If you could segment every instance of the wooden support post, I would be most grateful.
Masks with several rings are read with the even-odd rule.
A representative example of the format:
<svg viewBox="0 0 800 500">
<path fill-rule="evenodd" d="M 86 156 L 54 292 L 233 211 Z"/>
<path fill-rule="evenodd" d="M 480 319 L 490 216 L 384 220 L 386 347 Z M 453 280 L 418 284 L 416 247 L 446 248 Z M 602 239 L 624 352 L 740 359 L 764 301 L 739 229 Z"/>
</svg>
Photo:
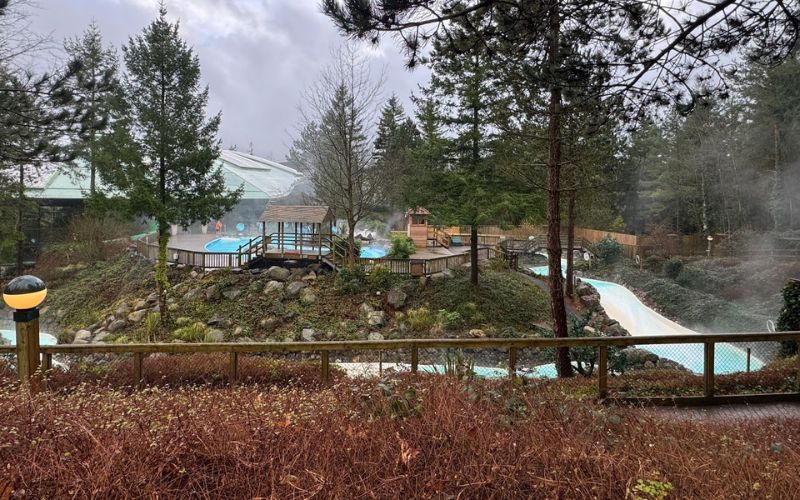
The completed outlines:
<svg viewBox="0 0 800 500">
<path fill-rule="evenodd" d="M 746 371 L 748 374 L 751 370 L 751 349 L 749 346 L 746 350 L 746 356 L 747 354 L 746 361 Z"/>
<path fill-rule="evenodd" d="M 417 373 L 418 367 L 418 349 L 416 345 L 415 345 L 411 347 L 411 372 L 413 373 Z"/>
<path fill-rule="evenodd" d="M 323 384 L 327 384 L 329 381 L 329 371 L 330 367 L 329 362 L 329 351 L 321 351 L 321 379 Z"/>
<path fill-rule="evenodd" d="M 232 383 L 236 382 L 238 379 L 238 352 L 229 352 L 229 382 Z"/>
<path fill-rule="evenodd" d="M 140 387 L 142 383 L 143 373 L 143 367 L 144 353 L 140 352 L 134 352 L 133 355 L 133 381 L 135 387 Z"/>
<path fill-rule="evenodd" d="M 608 366 L 608 347 L 604 345 L 599 347 L 598 381 L 598 394 L 601 399 L 606 399 L 608 391 L 607 388 Z"/>
<path fill-rule="evenodd" d="M 704 345 L 704 396 L 708 398 L 713 398 L 714 394 L 714 342 L 706 342 Z"/>
<path fill-rule="evenodd" d="M 39 326 L 38 311 L 35 311 L 35 317 L 26 321 L 16 321 L 17 368 L 19 379 L 22 384 L 29 384 L 34 385 L 34 379 L 36 372 L 40 365 L 39 338 Z"/>
<path fill-rule="evenodd" d="M 517 348 L 511 347 L 508 351 L 509 356 L 508 361 L 508 376 L 510 380 L 514 380 L 516 376 L 517 352 Z"/>
<path fill-rule="evenodd" d="M 53 369 L 52 368 L 52 361 L 53 355 L 50 353 L 47 353 L 43 354 L 43 364 L 42 369 L 44 372 L 48 372 Z"/>
<path fill-rule="evenodd" d="M 383 362 L 383 351 L 379 351 L 379 377 L 382 377 L 383 368 L 382 370 Z"/>
</svg>

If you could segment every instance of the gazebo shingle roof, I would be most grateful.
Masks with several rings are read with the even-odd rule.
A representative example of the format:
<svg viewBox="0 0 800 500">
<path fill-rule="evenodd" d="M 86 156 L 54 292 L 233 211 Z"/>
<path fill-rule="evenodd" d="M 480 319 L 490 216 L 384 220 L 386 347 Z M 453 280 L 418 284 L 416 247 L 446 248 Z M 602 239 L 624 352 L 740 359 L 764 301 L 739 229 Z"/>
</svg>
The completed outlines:
<svg viewBox="0 0 800 500">
<path fill-rule="evenodd" d="M 321 223 L 335 220 L 332 213 L 328 206 L 281 205 L 269 205 L 262 214 L 259 220 L 261 222 L 287 222 L 310 223 Z"/>
</svg>

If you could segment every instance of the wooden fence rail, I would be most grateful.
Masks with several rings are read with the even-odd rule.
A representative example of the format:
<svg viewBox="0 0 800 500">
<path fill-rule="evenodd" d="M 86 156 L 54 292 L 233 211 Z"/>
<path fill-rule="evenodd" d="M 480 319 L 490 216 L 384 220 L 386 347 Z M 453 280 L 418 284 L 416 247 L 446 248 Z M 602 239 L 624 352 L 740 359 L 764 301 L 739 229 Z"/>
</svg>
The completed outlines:
<svg viewBox="0 0 800 500">
<path fill-rule="evenodd" d="M 141 384 L 143 373 L 143 360 L 146 355 L 155 353 L 176 354 L 209 353 L 227 353 L 229 357 L 228 377 L 234 381 L 238 373 L 238 359 L 240 354 L 283 353 L 320 353 L 320 376 L 325 383 L 330 379 L 330 352 L 355 351 L 396 351 L 409 350 L 411 354 L 411 372 L 418 372 L 419 349 L 504 349 L 508 351 L 509 377 L 515 377 L 519 351 L 530 348 L 591 347 L 598 349 L 599 372 L 597 378 L 599 398 L 606 398 L 608 394 L 608 348 L 613 347 L 625 347 L 637 345 L 700 344 L 704 345 L 703 396 L 664 398 L 625 398 L 625 400 L 657 404 L 677 404 L 686 405 L 736 402 L 787 401 L 800 401 L 800 393 L 717 395 L 714 389 L 714 352 L 716 343 L 800 341 L 800 331 L 790 332 L 770 332 L 727 334 L 654 335 L 630 337 L 593 337 L 509 339 L 497 338 L 467 339 L 409 339 L 374 341 L 356 341 L 209 343 L 93 344 L 68 344 L 39 347 L 36 352 L 19 351 L 13 346 L 0 346 L 0 354 L 13 354 L 33 357 L 29 362 L 39 365 L 40 356 L 46 369 L 53 366 L 53 355 L 133 354 L 134 358 L 132 378 L 135 386 Z"/>
</svg>

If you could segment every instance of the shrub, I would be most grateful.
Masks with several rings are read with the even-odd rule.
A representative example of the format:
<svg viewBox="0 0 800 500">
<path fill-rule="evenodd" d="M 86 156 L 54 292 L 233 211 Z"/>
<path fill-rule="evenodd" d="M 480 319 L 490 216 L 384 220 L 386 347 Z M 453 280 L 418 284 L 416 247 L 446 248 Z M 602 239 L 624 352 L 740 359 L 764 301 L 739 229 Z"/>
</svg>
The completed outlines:
<svg viewBox="0 0 800 500">
<path fill-rule="evenodd" d="M 436 321 L 446 330 L 454 330 L 460 328 L 464 323 L 462 315 L 458 312 L 454 311 L 449 311 L 445 309 L 440 309 L 437 314 Z"/>
<path fill-rule="evenodd" d="M 782 293 L 784 302 L 783 307 L 779 315 L 776 327 L 778 331 L 800 331 L 800 280 L 791 280 L 785 286 Z M 781 354 L 784 356 L 792 356 L 798 352 L 798 346 L 796 342 L 789 341 L 787 342 L 781 342 Z"/>
<path fill-rule="evenodd" d="M 413 331 L 423 331 L 431 328 L 435 322 L 435 319 L 428 309 L 424 307 L 421 307 L 417 309 L 409 309 L 407 320 L 409 328 Z"/>
<path fill-rule="evenodd" d="M 675 279 L 679 276 L 683 268 L 683 261 L 677 258 L 672 258 L 665 262 L 663 267 L 664 273 L 668 278 Z"/>
<path fill-rule="evenodd" d="M 205 324 L 201 322 L 197 322 L 177 329 L 172 333 L 173 338 L 177 340 L 181 340 L 185 342 L 204 342 L 207 329 Z"/>
<path fill-rule="evenodd" d="M 416 252 L 416 247 L 413 240 L 405 234 L 392 234 L 390 249 L 387 255 L 389 258 L 406 259 L 411 255 Z"/>
<path fill-rule="evenodd" d="M 370 288 L 376 290 L 387 290 L 393 283 L 394 276 L 386 265 L 379 264 L 374 266 L 367 278 L 367 281 Z"/>
<path fill-rule="evenodd" d="M 658 255 L 650 255 L 645 259 L 644 266 L 647 269 L 652 272 L 661 273 L 664 266 L 665 262 L 664 258 Z"/>
<path fill-rule="evenodd" d="M 367 277 L 362 267 L 358 265 L 351 266 L 346 266 L 342 267 L 336 277 L 335 283 L 335 287 L 338 292 L 344 294 L 354 294 L 363 292 L 365 287 Z"/>
<path fill-rule="evenodd" d="M 505 259 L 500 257 L 494 257 L 484 262 L 483 266 L 487 269 L 495 271 L 508 271 L 510 268 L 509 262 Z"/>
<path fill-rule="evenodd" d="M 675 280 L 679 285 L 689 288 L 703 290 L 703 285 L 706 280 L 706 276 L 704 272 L 700 270 L 687 267 L 683 267 Z"/>
<path fill-rule="evenodd" d="M 619 261 L 623 254 L 623 249 L 621 244 L 609 236 L 606 236 L 594 245 L 594 253 L 604 264 L 612 264 Z"/>
</svg>

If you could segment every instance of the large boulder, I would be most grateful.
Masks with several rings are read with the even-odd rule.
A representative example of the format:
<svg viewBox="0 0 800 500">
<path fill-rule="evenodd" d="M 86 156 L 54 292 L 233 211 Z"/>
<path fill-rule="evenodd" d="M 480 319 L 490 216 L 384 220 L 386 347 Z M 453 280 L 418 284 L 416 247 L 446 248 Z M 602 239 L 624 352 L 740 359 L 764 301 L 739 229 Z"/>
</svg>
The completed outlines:
<svg viewBox="0 0 800 500">
<path fill-rule="evenodd" d="M 299 295 L 302 289 L 306 287 L 306 283 L 300 281 L 296 281 L 287 285 L 285 292 L 287 297 L 292 298 L 297 298 Z"/>
<path fill-rule="evenodd" d="M 585 283 L 580 283 L 576 289 L 576 293 L 581 297 L 589 295 L 595 294 L 596 292 L 592 286 Z"/>
<path fill-rule="evenodd" d="M 119 318 L 125 318 L 130 312 L 130 308 L 128 304 L 126 303 L 122 303 L 116 308 L 115 312 L 115 316 Z"/>
<path fill-rule="evenodd" d="M 92 340 L 92 343 L 99 343 L 104 341 L 111 333 L 107 331 L 101 331 L 97 334 L 96 334 Z"/>
<path fill-rule="evenodd" d="M 231 324 L 229 320 L 222 318 L 218 315 L 215 315 L 205 323 L 209 326 L 212 326 L 220 328 L 228 328 Z"/>
<path fill-rule="evenodd" d="M 264 289 L 264 294 L 267 295 L 279 294 L 283 292 L 284 288 L 284 284 L 282 282 L 274 280 L 269 281 Z"/>
<path fill-rule="evenodd" d="M 207 301 L 215 301 L 220 299 L 221 295 L 221 289 L 219 284 L 213 284 L 207 288 L 205 294 Z"/>
<path fill-rule="evenodd" d="M 377 332 L 370 332 L 368 335 L 367 339 L 370 341 L 380 341 L 384 340 L 384 336 L 381 334 Z"/>
<path fill-rule="evenodd" d="M 312 328 L 304 328 L 301 333 L 301 337 L 303 341 L 309 341 L 307 342 L 315 341 L 317 335 L 316 331 Z"/>
<path fill-rule="evenodd" d="M 317 273 L 313 271 L 309 271 L 306 275 L 302 277 L 303 282 L 304 281 L 313 281 L 317 279 Z"/>
<path fill-rule="evenodd" d="M 600 306 L 600 296 L 596 294 L 584 296 L 581 299 L 584 305 L 588 308 L 595 308 Z"/>
<path fill-rule="evenodd" d="M 200 297 L 203 292 L 202 288 L 198 287 L 197 287 L 190 290 L 185 294 L 184 294 L 182 299 L 185 301 L 191 301 L 196 300 Z"/>
<path fill-rule="evenodd" d="M 225 337 L 224 332 L 218 329 L 212 329 L 205 334 L 205 342 L 223 342 Z"/>
<path fill-rule="evenodd" d="M 147 301 L 143 299 L 139 299 L 133 304 L 133 309 L 136 311 L 140 310 L 145 309 L 148 307 Z"/>
<path fill-rule="evenodd" d="M 317 297 L 314 293 L 307 289 L 303 289 L 300 293 L 300 301 L 305 305 L 309 305 L 313 304 L 317 301 Z"/>
<path fill-rule="evenodd" d="M 288 280 L 291 274 L 291 270 L 278 266 L 273 266 L 268 269 L 266 274 L 270 279 L 283 282 Z"/>
<path fill-rule="evenodd" d="M 270 333 L 277 329 L 281 321 L 277 318 L 271 316 L 263 318 L 259 321 L 259 325 L 262 329 L 268 333 Z"/>
<path fill-rule="evenodd" d="M 113 333 L 121 330 L 127 326 L 127 325 L 126 321 L 122 320 L 116 320 L 112 322 L 111 322 L 107 328 L 109 332 Z"/>
<path fill-rule="evenodd" d="M 397 288 L 392 288 L 388 293 L 386 298 L 388 305 L 395 309 L 400 309 L 404 307 L 407 299 L 407 294 L 403 291 Z"/>
<path fill-rule="evenodd" d="M 139 310 L 129 313 L 126 319 L 131 323 L 139 323 L 144 319 L 148 312 L 147 310 Z"/>
<path fill-rule="evenodd" d="M 485 338 L 486 334 L 483 330 L 479 329 L 473 329 L 469 330 L 469 336 L 473 338 Z"/>
<path fill-rule="evenodd" d="M 384 311 L 371 311 L 367 316 L 367 321 L 370 326 L 381 327 L 385 325 L 386 318 Z"/>
<path fill-rule="evenodd" d="M 646 350 L 634 347 L 629 347 L 622 350 L 625 355 L 626 365 L 632 368 L 643 368 L 647 362 L 653 363 L 654 364 L 658 362 L 659 358 L 656 354 Z"/>
<path fill-rule="evenodd" d="M 92 337 L 92 333 L 88 330 L 83 329 L 76 332 L 74 337 L 72 341 L 73 344 L 85 344 L 89 343 Z"/>
<path fill-rule="evenodd" d="M 241 289 L 237 289 L 233 288 L 235 289 L 225 290 L 222 294 L 226 299 L 230 300 L 234 300 L 240 296 L 243 292 Z"/>
<path fill-rule="evenodd" d="M 374 311 L 374 309 L 369 303 L 365 302 L 360 305 L 359 309 L 364 316 L 368 315 Z"/>
<path fill-rule="evenodd" d="M 159 298 L 159 296 L 157 292 L 152 292 L 154 293 L 149 294 L 147 298 L 146 297 L 146 302 L 151 305 L 157 303 Z"/>
</svg>

